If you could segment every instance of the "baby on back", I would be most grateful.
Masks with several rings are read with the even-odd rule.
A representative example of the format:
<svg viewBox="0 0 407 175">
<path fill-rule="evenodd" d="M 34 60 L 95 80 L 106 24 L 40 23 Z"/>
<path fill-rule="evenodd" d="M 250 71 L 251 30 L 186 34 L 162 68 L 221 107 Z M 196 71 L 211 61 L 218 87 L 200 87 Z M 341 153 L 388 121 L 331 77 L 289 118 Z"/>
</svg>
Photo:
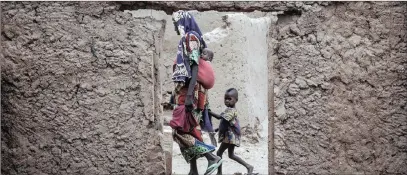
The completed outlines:
<svg viewBox="0 0 407 175">
<path fill-rule="evenodd" d="M 214 72 L 212 67 L 211 62 L 213 59 L 214 53 L 210 50 L 207 48 L 206 48 L 202 50 L 201 57 L 199 60 L 199 64 L 197 81 L 206 89 L 211 89 L 214 85 L 215 81 L 215 77 Z"/>
<path fill-rule="evenodd" d="M 213 60 L 214 54 L 210 49 L 206 48 L 202 50 L 201 56 L 199 62 L 198 76 L 197 81 L 201 84 L 204 89 L 201 89 L 201 91 L 199 91 L 206 95 L 204 95 L 205 97 L 201 96 L 204 98 L 204 102 L 200 101 L 203 105 L 202 118 L 200 121 L 200 123 L 202 131 L 208 132 L 212 145 L 217 146 L 217 143 L 215 137 L 215 133 L 213 128 L 211 116 L 209 114 L 210 109 L 209 104 L 209 97 L 208 90 L 214 87 L 215 79 L 214 71 L 212 67 L 211 62 Z"/>
<path fill-rule="evenodd" d="M 203 50 L 201 56 L 201 58 L 208 62 L 212 62 L 214 54 L 210 49 L 206 48 L 204 49 Z"/>
</svg>

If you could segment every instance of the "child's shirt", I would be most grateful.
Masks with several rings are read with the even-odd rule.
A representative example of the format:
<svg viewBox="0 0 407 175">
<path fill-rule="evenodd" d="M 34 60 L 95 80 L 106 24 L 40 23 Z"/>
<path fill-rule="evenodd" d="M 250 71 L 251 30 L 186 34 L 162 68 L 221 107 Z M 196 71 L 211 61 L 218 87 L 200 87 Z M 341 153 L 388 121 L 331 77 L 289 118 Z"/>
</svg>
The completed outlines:
<svg viewBox="0 0 407 175">
<path fill-rule="evenodd" d="M 238 146 L 240 146 L 240 128 L 237 116 L 238 113 L 236 108 L 228 108 L 220 115 L 222 116 L 222 120 L 219 127 L 219 143 L 227 143 L 232 144 Z"/>
</svg>

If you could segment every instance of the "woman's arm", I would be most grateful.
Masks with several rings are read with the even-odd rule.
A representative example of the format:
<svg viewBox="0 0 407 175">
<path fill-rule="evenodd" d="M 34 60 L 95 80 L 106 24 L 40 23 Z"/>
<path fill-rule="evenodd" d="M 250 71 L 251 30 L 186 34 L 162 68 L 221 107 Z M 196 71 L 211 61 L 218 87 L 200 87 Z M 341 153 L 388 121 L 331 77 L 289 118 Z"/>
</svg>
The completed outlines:
<svg viewBox="0 0 407 175">
<path fill-rule="evenodd" d="M 189 37 L 189 40 L 186 40 L 187 44 L 188 45 L 186 46 L 191 48 L 187 49 L 184 48 L 183 52 L 189 54 L 187 54 L 189 58 L 186 64 L 190 64 L 191 73 L 191 77 L 189 81 L 188 91 L 187 94 L 186 101 L 185 106 L 186 104 L 187 111 L 192 111 L 193 107 L 193 96 L 197 79 L 198 71 L 199 57 L 200 55 L 198 37 L 193 34 L 187 34 L 186 37 Z"/>
<path fill-rule="evenodd" d="M 192 111 L 193 107 L 193 94 L 197 80 L 198 69 L 198 65 L 194 63 L 191 66 L 191 71 L 192 73 L 191 78 L 189 82 L 187 95 L 185 105 L 188 111 Z"/>
</svg>

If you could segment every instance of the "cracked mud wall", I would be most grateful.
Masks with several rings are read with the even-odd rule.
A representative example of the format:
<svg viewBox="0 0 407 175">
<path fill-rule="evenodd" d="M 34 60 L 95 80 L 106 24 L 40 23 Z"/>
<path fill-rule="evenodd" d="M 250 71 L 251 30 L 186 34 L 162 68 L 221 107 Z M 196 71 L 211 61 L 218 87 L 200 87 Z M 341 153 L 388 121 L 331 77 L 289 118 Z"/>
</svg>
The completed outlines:
<svg viewBox="0 0 407 175">
<path fill-rule="evenodd" d="M 267 55 L 268 51 L 267 36 L 271 21 L 269 17 L 255 18 L 251 18 L 244 14 L 240 13 L 229 14 L 224 16 L 224 24 L 216 28 L 210 32 L 204 34 L 204 38 L 208 41 L 208 44 L 215 54 L 215 57 L 212 64 L 216 73 L 216 81 L 214 89 L 210 90 L 210 100 L 211 109 L 219 113 L 224 110 L 224 94 L 227 89 L 234 87 L 239 91 L 239 101 L 237 104 L 237 109 L 239 113 L 239 119 L 242 126 L 253 126 L 264 124 L 264 129 L 267 133 L 268 107 L 267 99 L 268 89 L 268 78 Z"/>
<path fill-rule="evenodd" d="M 2 174 L 163 174 L 165 170 L 162 143 L 162 133 L 160 113 L 161 88 L 157 62 L 159 57 L 164 30 L 165 22 L 147 18 L 135 19 L 119 10 L 117 4 L 109 2 L 2 2 L 1 24 L 3 57 L 1 63 L 1 115 Z"/>
<path fill-rule="evenodd" d="M 123 10 L 127 7 L 159 8 L 168 11 L 183 8 L 203 10 L 235 11 L 244 10 L 285 11 L 286 15 L 280 15 L 277 26 L 271 25 L 269 43 L 275 81 L 275 119 L 274 160 L 269 159 L 278 173 L 297 174 L 358 173 L 377 174 L 406 173 L 406 115 L 406 6 L 406 2 L 348 2 L 344 3 L 316 2 L 157 2 L 151 4 L 144 2 L 132 2 L 108 3 L 62 2 L 54 3 L 2 2 L 2 60 L 1 64 L 2 118 L 2 174 L 9 174 L 76 174 L 80 173 L 93 174 L 159 174 L 164 171 L 163 155 L 160 146 L 160 128 L 154 129 L 153 125 L 161 122 L 159 117 L 152 118 L 153 109 L 126 108 L 122 111 L 119 106 L 133 102 L 141 106 L 146 102 L 157 106 L 160 96 L 150 94 L 160 89 L 157 75 L 146 71 L 152 57 L 157 58 L 158 51 L 153 49 L 160 44 L 163 23 L 150 18 L 131 19 L 118 10 L 117 4 L 122 4 Z M 126 128 L 124 120 L 145 128 L 142 133 L 134 132 L 128 137 L 120 137 Z M 125 85 L 129 91 L 119 89 L 130 80 L 135 79 L 156 89 Z M 122 61 L 120 54 L 137 55 L 138 61 Z M 138 92 L 151 95 L 139 96 L 119 96 L 123 94 Z M 146 154 L 149 147 L 159 150 L 157 154 Z M 136 117 L 126 118 L 132 109 Z M 129 47 L 134 48 L 120 53 L 112 50 L 124 50 Z M 120 35 L 130 28 L 130 35 Z M 148 170 L 140 166 L 152 164 Z M 43 4 L 42 8 L 35 8 L 36 4 Z M 127 62 L 138 66 L 124 66 Z M 146 44 L 134 44 L 141 41 Z M 125 71 L 138 72 L 133 74 Z"/>
<path fill-rule="evenodd" d="M 140 2 L 136 1 L 126 1 L 124 2 L 117 2 L 122 5 L 120 9 L 127 10 L 151 9 L 164 11 L 166 14 L 171 15 L 173 11 L 182 10 L 197 10 L 201 12 L 206 11 L 230 12 L 252 12 L 257 11 L 266 12 L 289 11 L 296 11 L 294 12 L 307 11 L 315 7 L 331 5 L 334 2 L 310 1 L 306 2 L 292 1 L 219 1 L 217 2 L 203 1 L 144 1 Z"/>
<path fill-rule="evenodd" d="M 278 174 L 401 174 L 407 173 L 407 111 L 406 107 L 407 91 L 406 33 L 407 29 L 406 22 L 407 7 L 405 2 L 345 2 L 325 7 L 312 9 L 299 15 L 279 15 L 278 24 L 270 36 L 275 39 L 274 53 L 277 58 L 274 63 L 275 83 L 274 87 L 275 97 L 275 169 Z"/>
</svg>

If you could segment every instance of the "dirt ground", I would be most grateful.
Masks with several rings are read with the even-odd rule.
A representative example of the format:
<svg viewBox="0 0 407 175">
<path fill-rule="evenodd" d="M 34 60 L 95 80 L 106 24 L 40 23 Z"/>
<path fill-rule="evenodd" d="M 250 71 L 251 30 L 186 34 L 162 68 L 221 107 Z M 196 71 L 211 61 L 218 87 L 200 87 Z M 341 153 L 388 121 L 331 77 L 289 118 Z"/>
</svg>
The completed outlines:
<svg viewBox="0 0 407 175">
<path fill-rule="evenodd" d="M 241 146 L 235 148 L 235 154 L 250 164 L 254 166 L 254 172 L 261 174 L 268 174 L 268 157 L 267 132 L 267 127 L 262 127 L 266 129 L 261 130 L 259 134 L 260 135 L 258 143 L 249 143 L 254 141 L 251 141 L 248 137 L 242 138 Z M 183 175 L 188 174 L 190 165 L 186 162 L 182 156 L 178 145 L 174 141 L 173 146 L 172 173 L 174 175 Z M 223 166 L 223 175 L 231 175 L 237 173 L 248 173 L 245 167 L 230 159 L 226 150 L 223 156 L 224 161 Z M 207 167 L 207 162 L 205 157 L 198 159 L 198 170 L 200 174 L 204 173 Z M 207 133 L 204 133 L 203 136 L 205 143 L 210 143 L 209 137 Z M 267 125 L 267 123 L 262 124 L 262 126 Z M 216 170 L 215 172 L 212 174 L 216 174 Z M 218 135 L 215 136 L 217 139 Z M 216 154 L 217 149 L 214 153 Z M 217 148 L 219 148 L 219 143 Z"/>
</svg>

